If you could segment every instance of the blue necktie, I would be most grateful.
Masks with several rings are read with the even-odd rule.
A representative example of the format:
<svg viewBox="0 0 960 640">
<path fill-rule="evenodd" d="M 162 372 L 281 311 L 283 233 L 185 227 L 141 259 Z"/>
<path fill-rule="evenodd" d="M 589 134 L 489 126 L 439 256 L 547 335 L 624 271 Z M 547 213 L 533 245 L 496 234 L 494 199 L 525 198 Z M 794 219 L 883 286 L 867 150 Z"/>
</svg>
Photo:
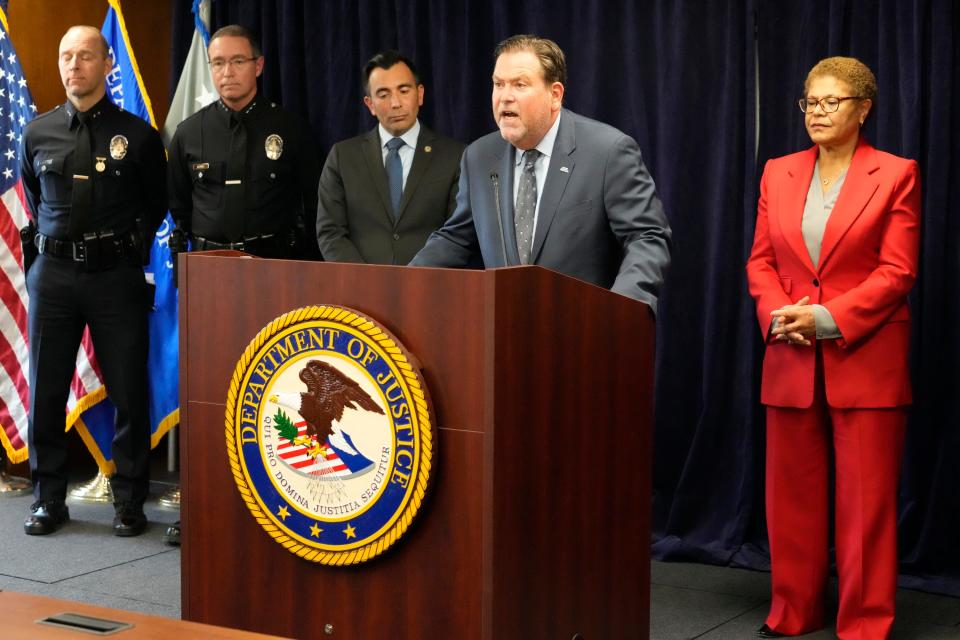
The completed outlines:
<svg viewBox="0 0 960 640">
<path fill-rule="evenodd" d="M 403 167 L 398 151 L 406 143 L 400 138 L 396 137 L 385 143 L 388 150 L 385 162 L 385 166 L 393 211 L 395 216 L 399 216 L 400 210 L 400 205 L 403 188 Z"/>
</svg>

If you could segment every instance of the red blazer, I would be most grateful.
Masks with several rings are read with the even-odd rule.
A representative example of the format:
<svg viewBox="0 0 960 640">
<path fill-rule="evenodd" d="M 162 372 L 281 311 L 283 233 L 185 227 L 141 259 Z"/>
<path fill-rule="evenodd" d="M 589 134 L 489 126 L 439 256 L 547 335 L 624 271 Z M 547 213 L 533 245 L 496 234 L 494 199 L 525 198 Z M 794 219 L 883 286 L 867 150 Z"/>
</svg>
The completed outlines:
<svg viewBox="0 0 960 640">
<path fill-rule="evenodd" d="M 834 208 L 825 227 L 819 265 L 812 264 L 800 230 L 803 210 L 818 153 L 817 147 L 768 161 L 762 177 L 754 244 L 746 266 L 749 289 L 756 302 L 760 330 L 768 338 L 762 374 L 761 403 L 771 406 L 805 408 L 813 403 L 816 349 L 773 341 L 770 335 L 771 311 L 809 295 L 810 304 L 821 304 L 829 310 L 843 337 L 822 341 L 824 380 L 828 405 L 840 408 L 897 407 L 911 402 L 908 362 L 910 319 L 906 298 L 916 279 L 919 246 L 920 188 L 917 162 L 879 151 L 861 138 Z"/>
</svg>

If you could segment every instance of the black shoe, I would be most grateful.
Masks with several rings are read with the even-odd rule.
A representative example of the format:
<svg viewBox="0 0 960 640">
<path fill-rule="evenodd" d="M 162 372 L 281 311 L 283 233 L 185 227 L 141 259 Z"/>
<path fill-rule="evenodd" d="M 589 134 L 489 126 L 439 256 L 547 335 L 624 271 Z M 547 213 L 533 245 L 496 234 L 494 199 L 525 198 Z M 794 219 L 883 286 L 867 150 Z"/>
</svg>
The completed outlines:
<svg viewBox="0 0 960 640">
<path fill-rule="evenodd" d="M 785 637 L 785 634 L 780 633 L 772 629 L 766 624 L 765 624 L 757 630 L 756 635 L 762 638 L 772 638 Z"/>
<path fill-rule="evenodd" d="M 167 528 L 162 538 L 164 543 L 173 546 L 180 546 L 180 521 L 178 521 Z"/>
<path fill-rule="evenodd" d="M 113 529 L 114 535 L 122 537 L 128 537 L 137 536 L 145 531 L 147 524 L 147 519 L 145 515 L 141 504 L 130 502 L 123 502 L 115 504 L 116 514 L 113 520 Z"/>
<path fill-rule="evenodd" d="M 31 505 L 32 514 L 24 520 L 24 530 L 27 535 L 47 535 L 54 532 L 63 524 L 69 521 L 69 510 L 63 501 L 53 500 L 39 500 Z"/>
</svg>

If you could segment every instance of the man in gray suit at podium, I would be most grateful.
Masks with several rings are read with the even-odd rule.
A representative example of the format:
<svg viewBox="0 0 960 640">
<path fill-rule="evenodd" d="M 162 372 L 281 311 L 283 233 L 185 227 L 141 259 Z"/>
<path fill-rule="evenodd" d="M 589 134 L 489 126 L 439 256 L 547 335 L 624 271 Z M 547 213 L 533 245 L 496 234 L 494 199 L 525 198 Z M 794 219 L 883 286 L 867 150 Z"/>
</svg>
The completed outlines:
<svg viewBox="0 0 960 640">
<path fill-rule="evenodd" d="M 453 209 L 459 175 L 459 161 L 465 145 L 435 133 L 419 122 L 418 113 L 424 97 L 424 90 L 412 61 L 393 50 L 376 54 L 364 68 L 365 104 L 379 122 L 378 127 L 362 135 L 337 143 L 330 151 L 320 178 L 317 233 L 320 250 L 326 261 L 406 264 L 423 245 L 428 235 L 444 223 Z"/>
<path fill-rule="evenodd" d="M 454 214 L 429 240 L 410 265 L 464 267 L 479 253 L 486 268 L 530 263 L 543 266 L 645 302 L 655 314 L 657 300 L 670 260 L 670 230 L 652 178 L 644 166 L 637 143 L 625 133 L 562 108 L 566 70 L 563 52 L 552 40 L 521 34 L 501 42 L 496 48 L 492 98 L 493 114 L 500 129 L 469 144 L 461 160 L 459 188 Z"/>
</svg>

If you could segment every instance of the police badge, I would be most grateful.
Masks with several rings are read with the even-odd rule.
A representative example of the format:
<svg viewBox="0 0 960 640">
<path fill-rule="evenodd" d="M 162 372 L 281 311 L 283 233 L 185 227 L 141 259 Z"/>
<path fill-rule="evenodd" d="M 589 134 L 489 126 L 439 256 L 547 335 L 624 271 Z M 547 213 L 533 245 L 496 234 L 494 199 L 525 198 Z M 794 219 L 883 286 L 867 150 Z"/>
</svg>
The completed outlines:
<svg viewBox="0 0 960 640">
<path fill-rule="evenodd" d="M 127 152 L 129 142 L 126 137 L 122 135 L 116 135 L 111 138 L 109 149 L 111 157 L 115 160 L 120 160 L 124 158 Z"/>
<path fill-rule="evenodd" d="M 265 141 L 265 152 L 267 157 L 272 160 L 276 160 L 280 158 L 283 150 L 283 140 L 278 134 L 270 134 Z"/>
<path fill-rule="evenodd" d="M 225 421 L 228 458 L 237 487 L 253 517 L 276 542 L 301 558 L 326 565 L 351 565 L 368 561 L 390 548 L 406 531 L 419 510 L 431 479 L 436 441 L 429 396 L 421 374 L 401 344 L 374 321 L 342 306 L 314 306 L 289 311 L 264 327 L 245 350 L 235 370 L 228 393 Z"/>
</svg>

